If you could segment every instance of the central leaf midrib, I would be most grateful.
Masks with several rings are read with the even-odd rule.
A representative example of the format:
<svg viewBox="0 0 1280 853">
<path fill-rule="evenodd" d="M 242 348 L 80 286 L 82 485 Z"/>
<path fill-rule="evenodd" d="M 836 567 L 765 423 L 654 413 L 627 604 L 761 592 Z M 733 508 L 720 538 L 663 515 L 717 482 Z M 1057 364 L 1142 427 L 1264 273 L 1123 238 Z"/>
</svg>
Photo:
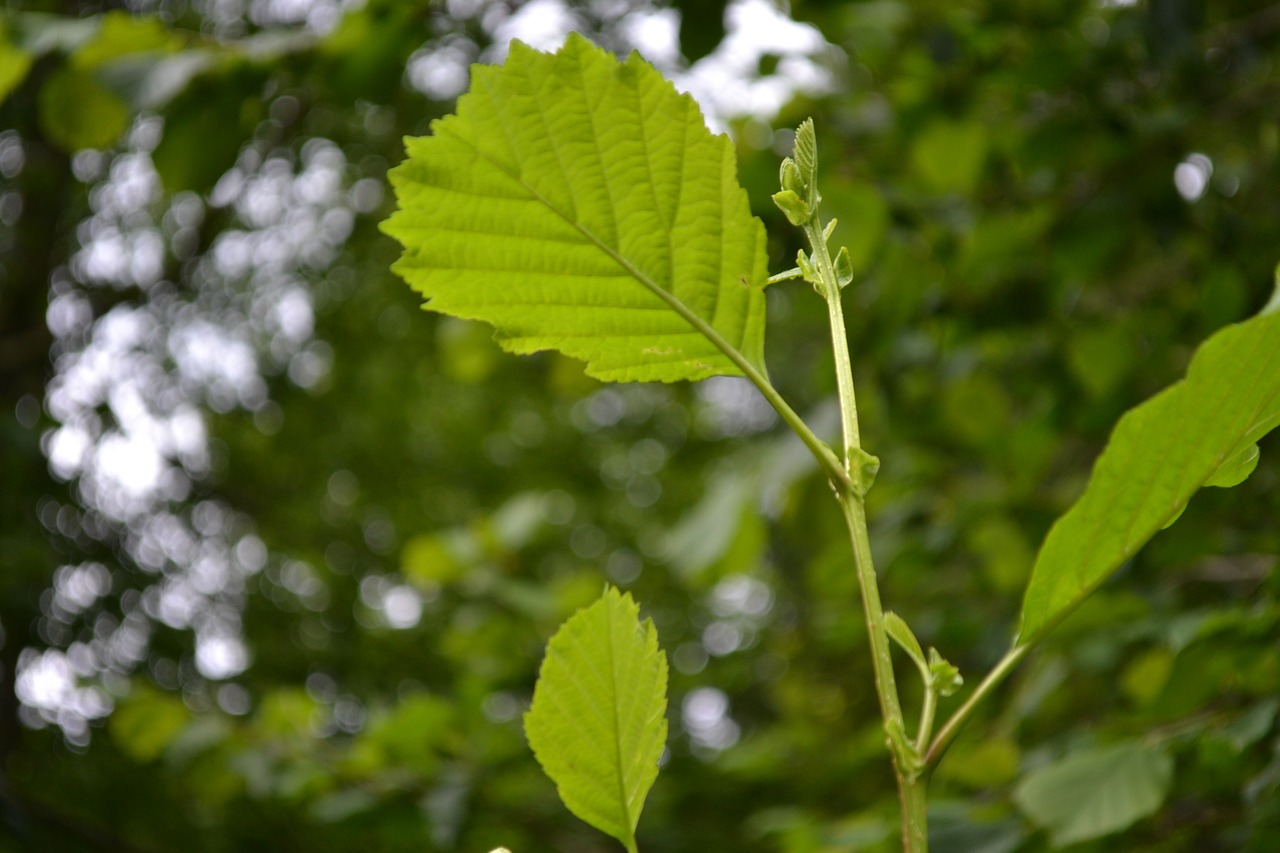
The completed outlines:
<svg viewBox="0 0 1280 853">
<path fill-rule="evenodd" d="M 607 651 L 611 687 L 613 692 L 611 704 L 613 715 L 613 727 L 615 766 L 619 797 L 625 830 L 630 837 L 633 833 L 634 823 L 631 818 L 630 802 L 626 789 L 626 781 L 624 777 L 622 751 L 622 727 L 620 715 L 620 698 L 623 691 L 618 683 L 619 667 L 616 660 L 616 652 L 614 638 L 614 615 L 611 608 L 606 610 L 608 640 Z"/>
</svg>

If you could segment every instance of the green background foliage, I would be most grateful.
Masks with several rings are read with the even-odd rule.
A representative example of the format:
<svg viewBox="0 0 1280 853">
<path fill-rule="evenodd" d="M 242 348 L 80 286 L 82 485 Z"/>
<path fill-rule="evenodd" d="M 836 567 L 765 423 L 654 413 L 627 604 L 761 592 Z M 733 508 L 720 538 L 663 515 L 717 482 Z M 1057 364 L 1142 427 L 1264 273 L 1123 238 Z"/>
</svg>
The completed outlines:
<svg viewBox="0 0 1280 853">
<path fill-rule="evenodd" d="M 139 18 L 88 3 L 10 3 L 0 36 L 0 589 L 0 850 L 248 849 L 597 851 L 616 848 L 563 810 L 519 727 L 547 637 L 610 580 L 641 602 L 671 660 L 669 753 L 638 832 L 641 850 L 893 850 L 896 810 L 841 518 L 811 460 L 738 384 L 602 386 L 560 355 L 506 356 L 481 325 L 428 315 L 389 270 L 399 248 L 375 228 L 392 206 L 385 172 L 460 92 L 441 56 L 467 64 L 504 33 L 493 21 L 525 4 L 495 2 L 492 21 L 468 4 L 372 0 L 339 18 L 273 18 L 269 8 L 136 2 Z M 790 267 L 800 243 L 768 199 L 797 121 L 816 117 L 825 205 L 857 276 L 844 293 L 866 446 L 883 461 L 867 510 L 886 603 L 966 675 L 966 688 L 1009 647 L 1035 551 L 1051 521 L 1072 503 L 1119 414 L 1182 376 L 1195 345 L 1266 303 L 1277 258 L 1280 34 L 1273 11 L 1253 3 L 911 2 L 794 2 L 792 16 L 821 28 L 830 93 L 796 95 L 769 119 L 730 119 L 742 183 L 767 228 L 770 271 Z M 1274 850 L 1280 844 L 1276 556 L 1280 447 L 1268 436 L 1256 472 L 1236 489 L 1199 491 L 1184 513 L 1049 637 L 956 742 L 931 786 L 934 850 L 1042 850 L 1076 831 L 1035 804 L 1036 780 L 1080 769 L 1068 756 L 1122 756 L 1150 793 L 1132 817 L 1073 850 Z M 773 382 L 830 436 L 834 390 L 822 301 L 803 283 L 770 286 L 765 356 Z M 139 424 L 136 399 L 169 445 L 164 491 L 147 501 L 69 462 L 75 434 L 96 450 Z M 724 2 L 671 3 L 685 15 L 678 42 L 690 62 L 718 48 Z M 620 50 L 632 7 L 570 4 L 578 31 Z M 67 370 L 105 357 L 138 394 L 65 394 Z M 40 660 L 71 673 L 81 718 L 36 706 Z M 249 656 L 242 671 L 215 669 L 218 631 L 239 632 Z M 184 335 L 198 323 L 237 344 L 202 362 Z M 746 75 L 766 82 L 798 61 L 780 48 Z"/>
</svg>

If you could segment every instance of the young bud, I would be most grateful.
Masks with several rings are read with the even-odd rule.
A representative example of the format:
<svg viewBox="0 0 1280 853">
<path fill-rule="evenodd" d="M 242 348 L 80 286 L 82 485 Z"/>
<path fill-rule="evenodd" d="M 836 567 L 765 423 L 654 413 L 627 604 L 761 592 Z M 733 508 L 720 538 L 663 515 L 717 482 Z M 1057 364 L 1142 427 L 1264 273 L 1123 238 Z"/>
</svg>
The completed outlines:
<svg viewBox="0 0 1280 853">
<path fill-rule="evenodd" d="M 841 247 L 834 261 L 834 266 L 836 275 L 840 288 L 846 287 L 852 280 L 854 275 L 850 256 L 847 247 Z"/>
<path fill-rule="evenodd" d="M 805 195 L 806 190 L 805 183 L 795 162 L 789 157 L 783 160 L 780 170 L 780 181 L 782 189 L 791 191 L 802 197 Z"/>
<path fill-rule="evenodd" d="M 821 287 L 821 278 L 804 251 L 800 250 L 797 256 L 797 266 L 801 271 L 802 277 L 816 287 Z"/>
<path fill-rule="evenodd" d="M 782 190 L 772 196 L 773 201 L 786 216 L 790 223 L 798 227 L 803 227 L 812 219 L 812 212 L 806 202 L 793 190 Z"/>
</svg>

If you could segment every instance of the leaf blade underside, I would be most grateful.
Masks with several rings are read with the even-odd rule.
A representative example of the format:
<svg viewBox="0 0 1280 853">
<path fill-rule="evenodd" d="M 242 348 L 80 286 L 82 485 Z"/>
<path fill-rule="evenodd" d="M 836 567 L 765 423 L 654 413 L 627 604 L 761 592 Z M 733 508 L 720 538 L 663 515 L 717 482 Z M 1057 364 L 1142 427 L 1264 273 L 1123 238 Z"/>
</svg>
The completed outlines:
<svg viewBox="0 0 1280 853">
<path fill-rule="evenodd" d="M 652 621 L 639 622 L 639 608 L 631 598 L 610 587 L 598 601 L 571 617 L 549 641 L 530 710 L 524 717 L 527 738 L 540 765 L 556 785 L 561 799 L 574 815 L 633 849 L 635 828 L 646 796 L 656 777 L 667 734 L 666 705 L 668 670 Z"/>
<path fill-rule="evenodd" d="M 427 299 L 427 309 L 494 324 L 500 345 L 518 354 L 553 348 L 587 363 L 588 374 L 611 381 L 674 381 L 744 373 L 744 363 L 763 374 L 764 284 L 768 280 L 764 230 L 736 179 L 736 157 L 727 137 L 711 135 L 693 99 L 681 94 L 635 53 L 623 63 L 574 34 L 556 54 L 544 54 L 515 42 L 505 66 L 474 66 L 471 91 L 459 100 L 457 113 L 432 123 L 433 136 L 406 140 L 408 159 L 390 173 L 400 207 L 382 226 L 406 248 L 393 269 Z"/>
<path fill-rule="evenodd" d="M 1051 528 L 1036 559 L 1024 600 L 1017 643 L 1024 645 L 1037 640 L 1124 563 L 1159 530 L 1175 521 L 1195 492 L 1205 485 L 1229 486 L 1242 482 L 1257 462 L 1249 448 L 1280 423 L 1280 312 L 1267 312 L 1218 331 L 1196 351 L 1185 378 L 1122 416 L 1092 473 L 1084 494 Z"/>
</svg>

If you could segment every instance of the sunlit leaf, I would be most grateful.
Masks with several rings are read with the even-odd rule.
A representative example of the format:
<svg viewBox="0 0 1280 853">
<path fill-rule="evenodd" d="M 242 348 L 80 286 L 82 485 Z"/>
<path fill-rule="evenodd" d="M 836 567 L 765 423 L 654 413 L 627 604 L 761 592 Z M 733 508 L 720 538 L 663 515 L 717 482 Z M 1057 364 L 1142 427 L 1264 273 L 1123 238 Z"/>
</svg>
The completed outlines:
<svg viewBox="0 0 1280 853">
<path fill-rule="evenodd" d="M 594 604 L 572 616 L 550 640 L 525 725 L 529 743 L 547 775 L 554 781 L 562 801 L 576 816 L 634 849 L 634 831 L 646 796 L 655 778 L 667 735 L 666 708 L 667 667 L 652 621 L 639 622 L 639 609 L 631 597 L 611 588 Z"/>
<path fill-rule="evenodd" d="M 1014 798 L 1020 809 L 1037 825 L 1048 830 L 1054 847 L 1097 838 L 1123 829 L 1158 810 L 1168 792 L 1173 775 L 1173 758 L 1162 751 L 1146 747 L 1138 742 L 1127 742 L 1103 748 L 1072 752 L 1064 758 L 1031 773 L 1017 787 Z"/>
<path fill-rule="evenodd" d="M 459 100 L 457 114 L 432 123 L 433 136 L 408 140 L 408 160 L 391 173 L 400 208 L 383 227 L 406 247 L 394 269 L 428 300 L 427 309 L 492 323 L 504 348 L 522 354 L 551 348 L 586 361 L 589 375 L 616 381 L 670 381 L 744 372 L 729 353 L 763 372 L 765 234 L 736 179 L 736 155 L 727 137 L 711 135 L 693 99 L 677 91 L 636 54 L 621 63 L 580 36 L 574 36 L 553 56 L 514 43 L 505 67 L 474 67 L 470 93 Z"/>
<path fill-rule="evenodd" d="M 1047 630 L 1125 562 L 1160 529 L 1178 517 L 1194 493 L 1205 484 L 1230 485 L 1242 480 L 1257 462 L 1249 457 L 1257 440 L 1280 424 L 1280 313 L 1268 313 L 1222 330 L 1203 344 L 1193 358 L 1185 379 L 1127 413 L 1117 424 L 1081 498 L 1051 529 L 1037 558 L 1024 600 L 1019 640 L 1027 643 Z"/>
</svg>

